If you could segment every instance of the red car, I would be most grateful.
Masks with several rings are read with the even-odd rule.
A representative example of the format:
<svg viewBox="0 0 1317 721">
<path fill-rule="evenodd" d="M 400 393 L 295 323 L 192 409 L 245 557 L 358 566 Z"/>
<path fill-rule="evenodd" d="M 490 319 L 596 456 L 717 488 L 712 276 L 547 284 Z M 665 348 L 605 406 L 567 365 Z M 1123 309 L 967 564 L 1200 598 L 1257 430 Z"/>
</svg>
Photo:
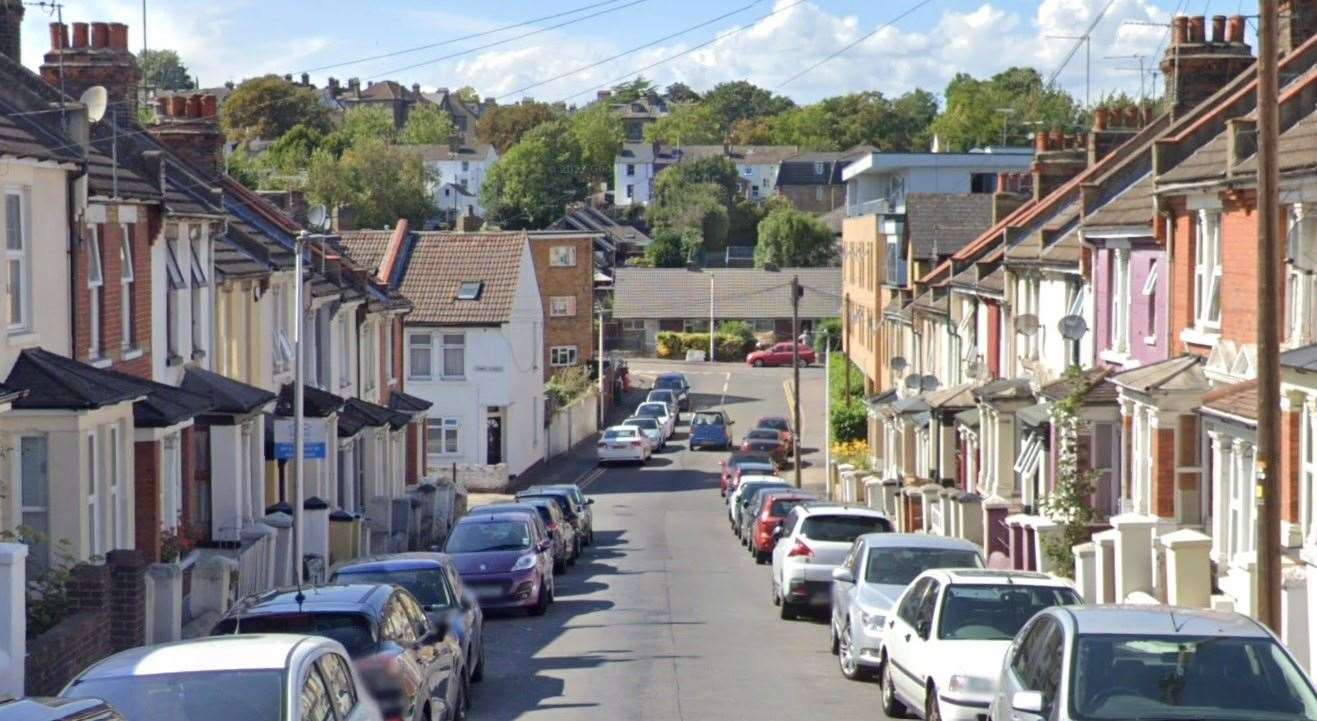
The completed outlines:
<svg viewBox="0 0 1317 721">
<path fill-rule="evenodd" d="M 755 424 L 755 428 L 770 428 L 779 431 L 788 454 L 792 453 L 794 437 L 791 431 L 791 427 L 790 423 L 785 417 L 761 417 Z"/>
<path fill-rule="evenodd" d="M 762 564 L 768 562 L 776 541 L 773 535 L 774 530 L 780 526 L 791 509 L 803 502 L 815 499 L 810 494 L 771 494 L 764 498 L 755 520 L 751 540 L 750 550 L 757 563 Z"/>
<path fill-rule="evenodd" d="M 792 362 L 792 342 L 778 343 L 767 349 L 754 351 L 748 354 L 746 358 L 747 364 L 754 367 L 775 366 L 790 366 Z M 798 344 L 798 355 L 802 365 L 809 365 L 815 362 L 816 358 L 814 350 L 809 346 L 802 344 Z"/>
<path fill-rule="evenodd" d="M 725 496 L 734 491 L 739 482 L 742 473 L 772 475 L 777 472 L 777 466 L 769 455 L 762 453 L 754 453 L 736 452 L 721 463 L 720 494 Z"/>
<path fill-rule="evenodd" d="M 789 456 L 786 445 L 783 440 L 779 431 L 769 428 L 762 428 L 748 431 L 739 447 L 742 452 L 759 452 L 768 454 L 779 467 L 784 466 L 788 461 Z"/>
</svg>

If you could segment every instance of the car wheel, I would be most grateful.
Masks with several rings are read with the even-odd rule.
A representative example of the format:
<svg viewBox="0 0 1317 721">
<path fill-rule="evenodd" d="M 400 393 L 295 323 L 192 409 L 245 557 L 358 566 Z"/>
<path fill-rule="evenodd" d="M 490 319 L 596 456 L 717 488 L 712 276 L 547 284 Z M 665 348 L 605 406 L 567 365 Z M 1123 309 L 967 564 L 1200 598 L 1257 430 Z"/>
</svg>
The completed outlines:
<svg viewBox="0 0 1317 721">
<path fill-rule="evenodd" d="M 941 721 L 940 707 L 935 686 L 930 686 L 927 695 L 925 703 L 925 721 Z"/>
<path fill-rule="evenodd" d="M 548 592 L 546 587 L 542 585 L 536 604 L 529 609 L 529 614 L 535 616 L 542 616 L 547 610 L 549 603 Z"/>
<path fill-rule="evenodd" d="M 482 636 L 479 655 L 477 660 L 477 664 L 472 671 L 471 678 L 472 682 L 480 682 L 484 679 L 485 665 L 485 651 L 484 642 Z"/>
<path fill-rule="evenodd" d="M 849 623 L 842 629 L 839 639 L 838 652 L 839 664 L 842 675 L 849 680 L 858 681 L 866 680 L 870 677 L 868 669 L 860 664 L 856 658 L 853 643 L 853 638 Z"/>
<path fill-rule="evenodd" d="M 763 552 L 756 552 L 756 564 L 762 565 L 768 563 L 769 557 L 767 553 Z"/>
<path fill-rule="evenodd" d="M 829 635 L 830 641 L 829 646 L 829 650 L 832 655 L 838 655 L 839 651 L 839 640 L 834 623 L 830 619 L 829 628 Z"/>
<path fill-rule="evenodd" d="M 794 620 L 797 616 L 794 604 L 789 603 L 783 596 L 780 603 L 779 612 L 780 618 L 783 620 Z"/>
<path fill-rule="evenodd" d="M 759 360 L 757 359 L 751 364 L 755 367 L 759 368 L 764 366 L 764 364 L 763 360 Z"/>
<path fill-rule="evenodd" d="M 903 718 L 906 714 L 906 706 L 896 698 L 890 660 L 884 655 L 881 671 L 882 675 L 881 694 L 883 711 L 890 718 Z"/>
</svg>

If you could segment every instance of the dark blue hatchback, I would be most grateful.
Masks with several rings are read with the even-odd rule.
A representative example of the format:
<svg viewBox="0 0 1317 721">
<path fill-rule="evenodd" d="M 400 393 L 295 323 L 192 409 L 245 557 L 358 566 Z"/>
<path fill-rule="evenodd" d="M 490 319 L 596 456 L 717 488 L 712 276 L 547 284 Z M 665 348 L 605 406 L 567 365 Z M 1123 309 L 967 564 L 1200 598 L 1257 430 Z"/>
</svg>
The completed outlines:
<svg viewBox="0 0 1317 721">
<path fill-rule="evenodd" d="M 732 444 L 732 438 L 731 427 L 733 423 L 723 411 L 713 410 L 703 410 L 695 413 L 690 424 L 689 446 L 691 450 L 711 447 L 721 449 L 726 449 Z"/>
</svg>

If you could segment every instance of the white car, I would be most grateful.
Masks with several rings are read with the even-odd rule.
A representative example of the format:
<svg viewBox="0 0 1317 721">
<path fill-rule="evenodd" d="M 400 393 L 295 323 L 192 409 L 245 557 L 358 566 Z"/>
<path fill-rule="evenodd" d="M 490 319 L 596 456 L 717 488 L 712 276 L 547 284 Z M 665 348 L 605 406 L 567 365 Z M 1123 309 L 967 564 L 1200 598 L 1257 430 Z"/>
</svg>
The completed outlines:
<svg viewBox="0 0 1317 721">
<path fill-rule="evenodd" d="M 881 513 L 871 508 L 811 500 L 793 508 L 776 532 L 777 540 L 772 552 L 772 593 L 774 604 L 780 606 L 780 618 L 791 619 L 808 608 L 828 608 L 831 602 L 832 572 L 845 560 L 857 537 L 870 533 L 884 533 L 893 531 L 892 523 Z"/>
<path fill-rule="evenodd" d="M 639 405 L 633 415 L 653 417 L 663 425 L 665 440 L 671 437 L 675 429 L 676 419 L 668 403 L 656 401 L 651 402 L 647 401 Z"/>
<path fill-rule="evenodd" d="M 641 430 L 632 426 L 614 426 L 605 430 L 597 444 L 597 455 L 599 463 L 614 462 L 637 462 L 642 464 L 650 458 L 652 452 L 649 441 L 643 436 Z"/>
<path fill-rule="evenodd" d="M 666 444 L 666 440 L 661 422 L 651 416 L 636 416 L 625 419 L 620 425 L 634 427 L 640 430 L 642 434 L 650 444 L 652 452 L 663 449 Z"/>
<path fill-rule="evenodd" d="M 924 571 L 933 568 L 981 568 L 985 564 L 977 546 L 967 540 L 922 533 L 873 533 L 858 537 L 842 565 L 833 571 L 831 628 L 831 650 L 838 655 L 840 671 L 850 680 L 865 680 L 873 676 L 880 665 L 884 629 L 897 600 L 911 581 Z"/>
<path fill-rule="evenodd" d="M 763 487 L 773 487 L 792 488 L 791 484 L 779 476 L 754 474 L 741 476 L 741 481 L 733 492 L 728 494 L 726 500 L 728 507 L 728 516 L 730 524 L 734 530 L 739 527 L 740 519 L 740 501 L 744 497 L 744 493 L 748 493 Z"/>
<path fill-rule="evenodd" d="M 666 389 L 651 390 L 647 395 L 645 402 L 664 402 L 668 404 L 675 419 L 680 419 L 680 410 L 678 397 L 675 391 Z"/>
<path fill-rule="evenodd" d="M 1081 598 L 1069 582 L 1043 573 L 978 569 L 926 570 L 905 590 L 886 624 L 882 656 L 882 707 L 889 717 L 898 718 L 908 710 L 924 718 L 954 721 L 976 721 L 986 715 L 995 695 L 1003 659 L 1020 629 L 1038 612 L 1054 606 L 1081 605 Z"/>
<path fill-rule="evenodd" d="M 1317 718 L 1317 696 L 1299 664 L 1272 633 L 1256 621 L 1237 613 L 1151 605 L 1107 605 L 1048 610 L 1037 615 L 1017 634 L 1004 661 L 989 716 L 994 721 L 1099 719 L 1184 718 Z"/>
<path fill-rule="evenodd" d="M 382 714 L 362 683 L 342 644 L 327 637 L 285 634 L 248 634 L 211 637 L 129 649 L 97 662 L 73 679 L 59 695 L 65 698 L 101 698 L 127 719 L 170 719 L 180 721 L 210 721 L 217 718 L 240 719 L 273 719 L 336 718 L 342 721 L 381 721 Z"/>
</svg>

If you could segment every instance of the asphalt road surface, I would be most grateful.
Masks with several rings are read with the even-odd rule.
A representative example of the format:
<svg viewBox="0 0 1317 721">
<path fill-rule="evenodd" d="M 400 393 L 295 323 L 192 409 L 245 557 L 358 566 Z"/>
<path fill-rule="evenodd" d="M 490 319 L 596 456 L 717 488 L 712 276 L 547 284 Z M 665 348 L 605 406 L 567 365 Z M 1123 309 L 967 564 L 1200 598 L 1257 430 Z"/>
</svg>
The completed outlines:
<svg viewBox="0 0 1317 721">
<path fill-rule="evenodd" d="M 845 681 L 829 649 L 826 621 L 781 621 L 771 601 L 767 566 L 757 566 L 730 533 L 718 491 L 718 464 L 723 452 L 687 450 L 685 422 L 665 450 L 643 468 L 612 467 L 585 475 L 586 494 L 595 499 L 596 545 L 558 581 L 558 600 L 544 617 L 504 616 L 487 622 L 487 678 L 475 688 L 471 718 L 477 721 L 630 719 L 775 720 L 882 718 L 877 684 Z M 738 438 L 762 415 L 786 415 L 782 384 L 790 370 L 720 366 L 703 373 L 689 373 L 696 408 L 722 404 L 734 419 Z M 818 367 L 802 371 L 803 395 L 822 397 L 823 372 Z M 823 463 L 806 425 L 806 463 Z M 642 377 L 651 366 L 635 362 L 632 372 Z"/>
</svg>

